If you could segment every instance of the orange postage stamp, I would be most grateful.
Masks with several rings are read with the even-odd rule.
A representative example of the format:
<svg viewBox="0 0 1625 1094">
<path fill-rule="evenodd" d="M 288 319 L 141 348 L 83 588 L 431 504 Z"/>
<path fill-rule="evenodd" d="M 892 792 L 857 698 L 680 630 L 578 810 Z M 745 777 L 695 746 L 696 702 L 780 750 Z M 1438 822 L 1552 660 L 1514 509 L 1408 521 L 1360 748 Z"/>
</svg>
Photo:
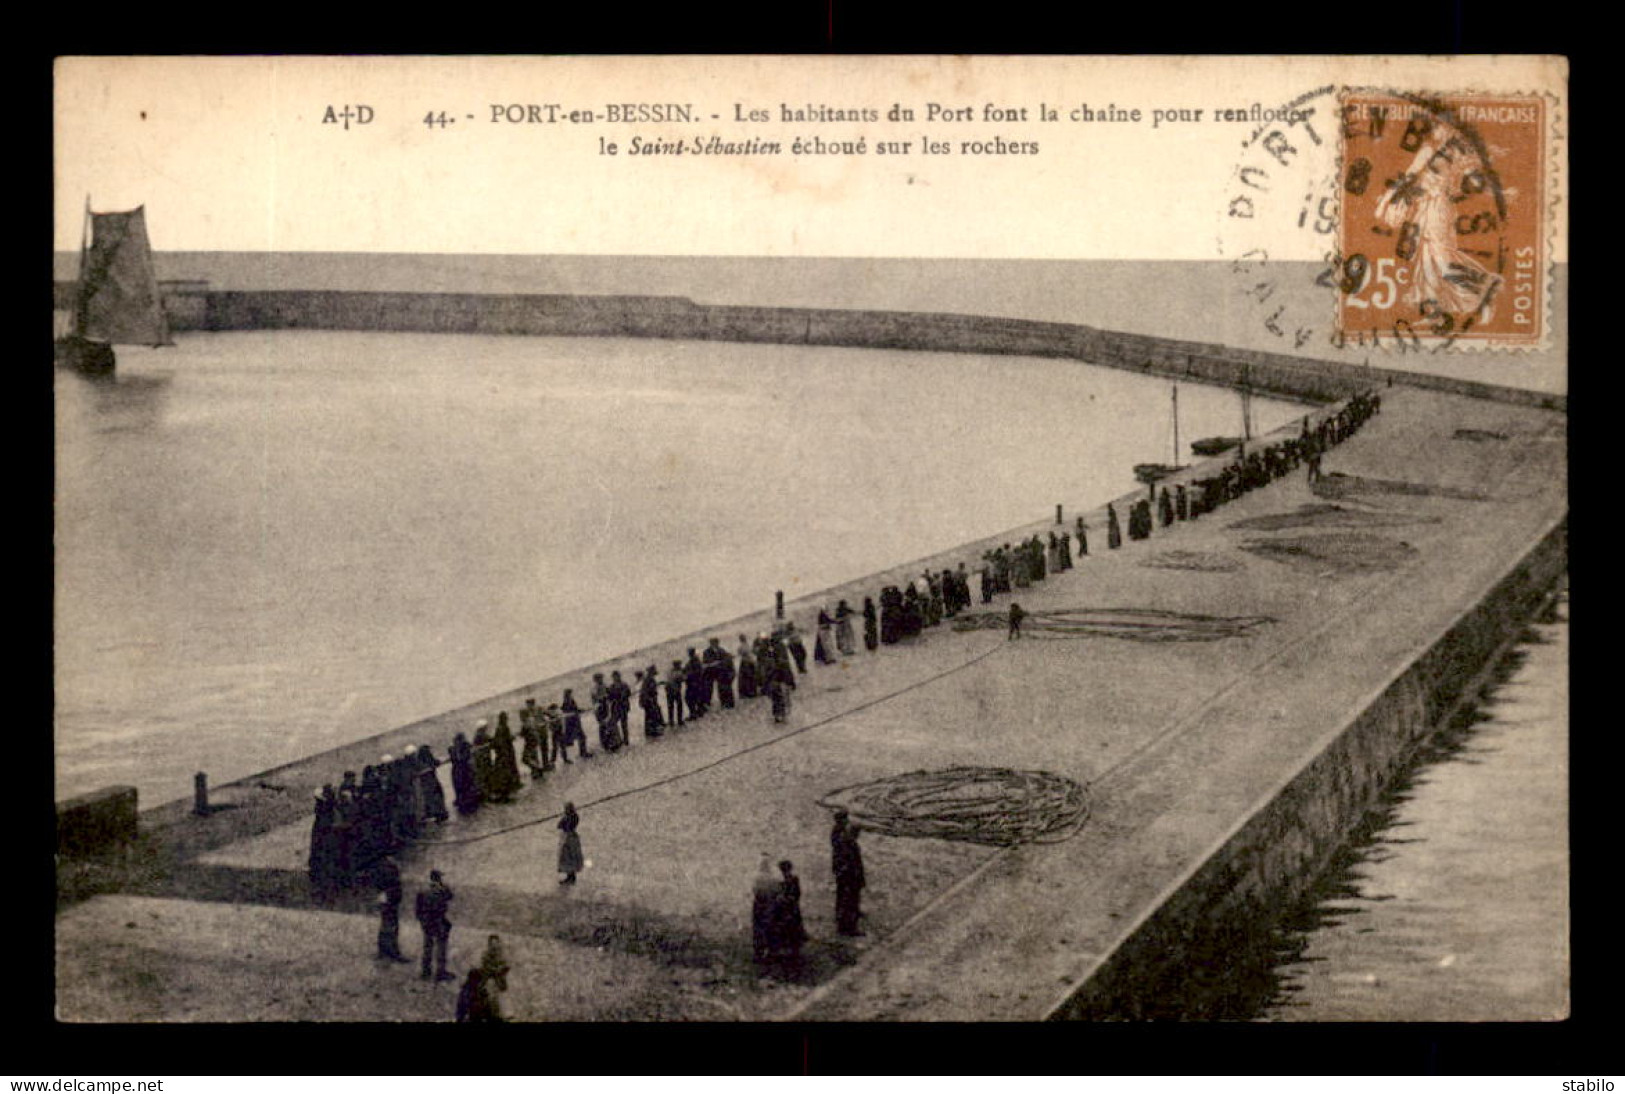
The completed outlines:
<svg viewBox="0 0 1625 1094">
<path fill-rule="evenodd" d="M 1410 95 L 1361 89 L 1343 92 L 1340 103 L 1340 250 L 1333 273 L 1338 279 L 1337 339 L 1340 343 L 1377 345 L 1402 343 L 1479 348 L 1537 347 L 1548 333 L 1548 255 L 1547 101 L 1539 95 Z"/>
</svg>

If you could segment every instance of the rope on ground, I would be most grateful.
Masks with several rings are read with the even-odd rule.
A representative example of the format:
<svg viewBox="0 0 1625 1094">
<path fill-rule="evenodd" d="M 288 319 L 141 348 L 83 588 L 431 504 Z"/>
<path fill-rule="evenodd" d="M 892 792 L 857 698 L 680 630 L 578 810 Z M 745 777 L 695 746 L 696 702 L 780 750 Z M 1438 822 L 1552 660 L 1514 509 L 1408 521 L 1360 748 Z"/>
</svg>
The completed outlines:
<svg viewBox="0 0 1625 1094">
<path fill-rule="evenodd" d="M 1107 637 L 1146 642 L 1210 641 L 1238 637 L 1263 624 L 1276 622 L 1271 616 L 1215 616 L 1140 608 L 1093 608 L 1086 607 L 1029 612 L 1021 623 L 1021 636 L 1046 639 Z M 978 612 L 959 616 L 953 624 L 956 631 L 1008 629 L 1009 618 L 1006 612 Z"/>
<path fill-rule="evenodd" d="M 577 806 L 578 812 L 662 787 L 710 770 L 750 753 L 780 744 L 792 738 L 891 700 L 969 668 L 999 652 L 1004 646 L 1000 643 L 953 667 L 809 724 L 727 754 L 711 762 L 635 787 L 612 793 Z M 475 843 L 558 819 L 563 813 L 553 813 L 548 815 L 472 836 L 423 841 L 418 846 L 427 848 Z"/>
<path fill-rule="evenodd" d="M 1059 842 L 1078 834 L 1090 813 L 1087 789 L 1075 780 L 1047 772 L 996 768 L 959 766 L 935 771 L 915 771 L 833 791 L 818 802 L 822 807 L 847 810 L 861 827 L 894 836 L 940 839 L 1005 847 L 1021 844 Z"/>
</svg>

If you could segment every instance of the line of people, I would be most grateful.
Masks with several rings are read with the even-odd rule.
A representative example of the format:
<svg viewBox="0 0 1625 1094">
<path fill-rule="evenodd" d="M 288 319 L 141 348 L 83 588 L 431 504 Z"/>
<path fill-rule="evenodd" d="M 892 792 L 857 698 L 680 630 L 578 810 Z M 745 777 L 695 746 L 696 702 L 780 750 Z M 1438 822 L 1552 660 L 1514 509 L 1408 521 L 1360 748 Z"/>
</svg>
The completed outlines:
<svg viewBox="0 0 1625 1094">
<path fill-rule="evenodd" d="M 714 636 L 702 652 L 692 647 L 663 676 L 652 662 L 626 683 L 620 670 L 594 674 L 589 700 L 601 750 L 612 754 L 632 744 L 630 713 L 634 695 L 642 712 L 646 741 L 747 701 L 766 696 L 775 725 L 787 721 L 799 677 L 809 673 L 807 647 L 793 620 L 783 622 L 751 641 L 742 633 L 732 653 Z M 911 582 L 886 586 L 855 611 L 845 599 L 818 610 L 812 662 L 829 666 L 856 655 L 858 618 L 867 652 L 915 637 L 971 606 L 978 593 L 983 604 L 1074 567 L 1072 537 L 1076 535 L 1078 561 L 1089 555 L 1088 526 L 1080 515 L 1073 530 L 1052 531 L 984 552 L 980 569 L 927 570 Z M 400 759 L 390 756 L 317 792 L 309 862 L 311 891 L 321 901 L 362 883 L 377 885 L 374 866 L 449 817 L 437 770 L 443 765 L 426 744 L 408 748 Z M 519 711 L 517 741 L 506 711 L 476 725 L 472 740 L 458 731 L 448 752 L 455 809 L 468 816 L 486 804 L 511 802 L 522 788 L 521 765 L 539 782 L 563 765 L 592 757 L 583 723 L 586 711 L 567 687 L 559 701 L 542 707 L 531 697 Z M 1354 396 L 1312 429 L 1306 417 L 1300 435 L 1248 452 L 1211 475 L 1158 491 L 1154 483 L 1129 509 L 1129 538 L 1148 538 L 1157 519 L 1164 526 L 1197 518 L 1307 462 L 1313 480 L 1323 452 L 1351 436 L 1380 409 L 1380 395 L 1373 391 Z M 1107 548 L 1121 547 L 1124 531 L 1115 504 L 1107 504 Z M 1020 620 L 1012 613 L 1010 637 L 1019 637 Z"/>
</svg>

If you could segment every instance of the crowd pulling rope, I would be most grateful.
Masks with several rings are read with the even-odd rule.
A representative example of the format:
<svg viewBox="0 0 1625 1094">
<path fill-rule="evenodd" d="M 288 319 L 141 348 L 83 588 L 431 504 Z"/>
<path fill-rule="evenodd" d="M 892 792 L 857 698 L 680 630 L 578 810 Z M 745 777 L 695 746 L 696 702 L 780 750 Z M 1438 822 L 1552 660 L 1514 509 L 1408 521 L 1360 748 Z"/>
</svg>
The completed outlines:
<svg viewBox="0 0 1625 1094">
<path fill-rule="evenodd" d="M 577 806 L 578 812 L 597 806 L 659 788 L 699 774 L 761 749 L 772 747 L 790 739 L 891 700 L 969 668 L 1006 648 L 1000 643 L 952 667 L 893 691 L 782 734 L 729 753 L 711 762 L 641 785 L 612 793 Z M 436 847 L 475 843 L 559 819 L 562 814 L 555 812 L 548 815 L 472 836 L 436 839 L 423 842 L 422 847 Z"/>
<path fill-rule="evenodd" d="M 1212 641 L 1240 636 L 1261 625 L 1275 622 L 1273 617 L 1260 615 L 1226 617 L 1137 608 L 1086 608 L 1029 612 L 1021 623 L 1022 637 L 1049 639 L 1107 637 L 1146 642 Z M 955 631 L 1008 629 L 1009 617 L 1006 612 L 978 612 L 962 615 L 953 622 Z"/>
<path fill-rule="evenodd" d="M 1028 843 L 1050 843 L 1072 838 L 1082 827 L 1090 814 L 1087 788 L 1073 780 L 1049 772 L 962 766 L 934 771 L 915 771 L 833 791 L 818 802 L 827 809 L 845 809 L 862 828 L 893 836 L 940 839 L 1005 847 Z"/>
</svg>

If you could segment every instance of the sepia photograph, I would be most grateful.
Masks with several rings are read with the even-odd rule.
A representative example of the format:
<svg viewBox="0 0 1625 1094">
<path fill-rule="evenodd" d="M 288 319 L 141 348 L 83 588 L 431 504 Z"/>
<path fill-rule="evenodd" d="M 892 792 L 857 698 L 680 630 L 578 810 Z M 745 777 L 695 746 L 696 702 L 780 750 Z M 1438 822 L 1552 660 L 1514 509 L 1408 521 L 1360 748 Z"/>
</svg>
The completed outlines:
<svg viewBox="0 0 1625 1094">
<path fill-rule="evenodd" d="M 1570 1017 L 1568 480 L 1568 63 L 1559 57 L 85 57 L 56 60 L 53 102 L 55 985 L 57 1023 L 1561 1023 Z"/>
</svg>

